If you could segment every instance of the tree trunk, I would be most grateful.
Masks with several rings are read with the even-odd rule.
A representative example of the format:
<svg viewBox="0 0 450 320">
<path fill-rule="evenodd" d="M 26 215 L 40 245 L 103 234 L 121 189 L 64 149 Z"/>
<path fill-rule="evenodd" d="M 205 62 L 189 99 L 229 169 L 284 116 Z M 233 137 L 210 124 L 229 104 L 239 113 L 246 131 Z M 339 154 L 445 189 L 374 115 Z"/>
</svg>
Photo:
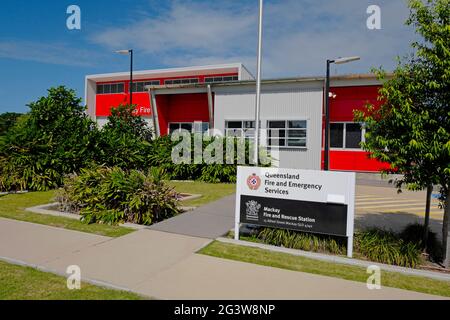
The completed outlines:
<svg viewBox="0 0 450 320">
<path fill-rule="evenodd" d="M 450 207 L 450 188 L 448 188 L 447 191 L 444 208 L 444 215 L 442 232 L 443 240 L 442 238 L 443 250 L 443 254 L 444 264 L 445 268 L 450 268 L 450 244 L 448 240 L 449 236 L 448 231 L 449 233 Z"/>
<path fill-rule="evenodd" d="M 429 185 L 427 188 L 426 201 L 425 216 L 424 227 L 423 246 L 423 251 L 427 253 L 428 248 L 427 247 L 429 232 L 430 211 L 431 203 L 431 198 L 433 189 L 433 185 Z"/>
</svg>

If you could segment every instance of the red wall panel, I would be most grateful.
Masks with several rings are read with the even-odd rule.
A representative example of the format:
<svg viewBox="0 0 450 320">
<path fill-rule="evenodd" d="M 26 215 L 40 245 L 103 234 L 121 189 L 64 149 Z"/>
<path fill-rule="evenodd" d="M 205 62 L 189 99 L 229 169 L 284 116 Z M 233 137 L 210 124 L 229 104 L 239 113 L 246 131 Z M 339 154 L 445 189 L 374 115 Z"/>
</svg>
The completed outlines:
<svg viewBox="0 0 450 320">
<path fill-rule="evenodd" d="M 379 108 L 381 103 L 378 99 L 378 91 L 381 86 L 354 86 L 350 87 L 334 87 L 329 90 L 337 96 L 334 98 L 330 98 L 330 122 L 353 122 L 354 118 L 354 110 L 361 110 L 369 103 Z M 330 150 L 330 170 L 345 171 L 377 172 L 389 167 L 389 165 L 369 158 L 369 153 L 364 151 L 346 150 Z"/>
<path fill-rule="evenodd" d="M 334 87 L 329 90 L 337 96 L 334 98 L 330 98 L 330 122 L 347 121 L 353 121 L 354 118 L 353 111 L 363 109 L 368 102 L 376 106 L 380 106 L 380 101 L 377 101 L 379 86 L 355 86 L 351 87 Z"/>
<path fill-rule="evenodd" d="M 388 169 L 389 165 L 385 163 L 380 162 L 377 160 L 369 158 L 369 153 L 362 151 L 346 151 L 330 150 L 330 170 L 345 171 L 375 172 L 379 172 L 383 169 Z"/>
</svg>

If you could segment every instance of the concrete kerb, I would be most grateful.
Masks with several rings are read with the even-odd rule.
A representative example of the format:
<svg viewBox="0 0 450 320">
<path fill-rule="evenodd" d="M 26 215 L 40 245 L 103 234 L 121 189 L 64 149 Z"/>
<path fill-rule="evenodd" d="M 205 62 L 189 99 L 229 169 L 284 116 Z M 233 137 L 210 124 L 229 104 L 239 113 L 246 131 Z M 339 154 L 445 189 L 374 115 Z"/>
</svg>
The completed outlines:
<svg viewBox="0 0 450 320">
<path fill-rule="evenodd" d="M 52 209 L 59 204 L 55 202 L 53 203 L 26 208 L 25 211 L 41 214 L 54 216 L 68 218 L 74 220 L 80 220 L 80 216 L 78 215 L 60 211 Z M 124 227 L 125 227 L 137 230 L 140 230 L 148 228 L 150 226 L 136 224 L 132 223 L 124 223 L 118 225 Z M 194 210 L 197 207 L 181 207 L 179 208 L 185 212 Z M 196 199 L 195 197 L 192 199 Z"/>
<path fill-rule="evenodd" d="M 219 242 L 257 248 L 274 252 L 284 253 L 327 262 L 349 265 L 367 268 L 369 266 L 374 265 L 379 266 L 381 270 L 411 275 L 414 276 L 425 277 L 437 280 L 446 281 L 450 281 L 450 274 L 443 274 L 441 273 L 423 270 L 413 269 L 402 267 L 383 264 L 374 262 L 329 255 L 318 253 L 286 248 L 280 247 L 259 243 L 244 241 L 221 237 L 216 239 Z"/>
<path fill-rule="evenodd" d="M 68 277 L 68 274 L 49 268 L 38 265 L 28 263 L 18 260 L 0 256 L 0 261 L 11 264 L 19 266 L 32 268 L 42 272 L 49 273 L 66 278 Z M 134 293 L 145 297 L 143 294 L 137 293 L 130 289 L 118 286 L 102 281 L 88 278 L 81 276 L 81 281 L 89 284 L 104 288 L 132 293 Z"/>
<path fill-rule="evenodd" d="M 51 209 L 58 205 L 58 203 L 50 203 L 50 204 L 35 206 L 36 207 L 27 208 L 24 210 L 31 212 L 41 214 L 54 216 L 67 218 L 75 220 L 80 220 L 80 216 L 78 215 L 64 212 Z M 143 225 L 136 224 L 130 223 L 122 223 L 124 224 L 119 224 L 119 226 L 125 227 L 137 230 L 141 230 L 147 228 L 147 226 Z"/>
</svg>

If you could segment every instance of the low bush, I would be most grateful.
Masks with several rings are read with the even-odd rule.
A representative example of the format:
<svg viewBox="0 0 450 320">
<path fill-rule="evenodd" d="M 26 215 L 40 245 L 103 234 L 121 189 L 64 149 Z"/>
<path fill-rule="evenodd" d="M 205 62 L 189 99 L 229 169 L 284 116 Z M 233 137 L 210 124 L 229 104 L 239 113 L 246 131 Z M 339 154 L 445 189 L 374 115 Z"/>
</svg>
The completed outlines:
<svg viewBox="0 0 450 320">
<path fill-rule="evenodd" d="M 425 250 L 426 246 L 426 251 L 429 255 L 431 260 L 435 262 L 442 262 L 443 252 L 442 245 L 438 239 L 436 234 L 429 229 L 428 232 L 428 236 L 427 245 L 425 246 L 423 242 L 425 232 L 425 228 L 423 224 L 414 223 L 409 225 L 401 232 L 399 236 L 403 241 L 408 242 L 415 243 L 421 250 Z"/>
<path fill-rule="evenodd" d="M 341 238 L 323 235 L 318 235 L 281 229 L 263 228 L 257 235 L 257 239 L 258 239 L 267 244 L 289 248 L 302 250 L 337 254 L 338 255 L 345 254 L 346 250 L 345 241 Z"/>
<path fill-rule="evenodd" d="M 95 223 L 116 224 L 126 222 L 149 225 L 174 216 L 180 213 L 178 206 L 178 194 L 171 188 L 166 185 L 160 170 L 153 168 L 146 174 L 136 170 L 125 171 L 118 167 L 111 168 L 100 167 L 89 169 L 82 169 L 80 174 L 72 174 L 65 179 L 64 187 L 57 192 L 57 199 L 63 211 L 80 214 L 85 223 Z"/>
<path fill-rule="evenodd" d="M 355 251 L 371 261 L 401 266 L 414 268 L 421 263 L 421 251 L 418 245 L 412 242 L 407 242 L 402 239 L 396 234 L 390 231 L 382 230 L 374 228 L 355 234 Z"/>
<path fill-rule="evenodd" d="M 196 134 L 188 135 L 187 140 L 186 148 L 188 156 L 182 159 L 182 163 L 174 163 L 172 156 L 175 146 L 177 146 L 185 136 L 180 133 L 180 139 L 174 137 L 173 141 L 171 136 L 165 136 L 154 139 L 151 143 L 151 151 L 148 165 L 163 168 L 168 175 L 170 179 L 179 180 L 195 180 L 212 183 L 236 183 L 237 167 L 239 164 L 246 165 L 250 165 L 250 151 L 251 149 L 249 140 L 240 138 L 224 138 L 220 136 L 212 137 L 203 137 L 202 140 L 201 161 L 196 161 L 195 144 Z M 217 147 L 217 151 L 222 152 L 219 163 L 205 161 L 204 156 L 205 150 L 212 150 L 212 157 L 216 156 L 213 146 Z M 268 166 L 263 163 L 268 163 L 269 156 L 263 152 L 264 148 L 261 152 L 261 162 L 260 166 Z M 246 152 L 243 156 L 239 157 L 238 152 L 239 147 L 245 148 Z M 227 143 L 229 149 L 234 151 L 227 156 Z M 181 158 L 182 150 L 178 149 L 175 153 L 179 151 Z"/>
<path fill-rule="evenodd" d="M 362 231 L 355 234 L 354 242 L 355 256 L 377 262 L 407 267 L 416 267 L 422 262 L 420 246 L 415 241 L 404 239 L 399 235 L 392 232 L 373 228 L 368 230 Z M 282 229 L 266 228 L 262 228 L 252 237 L 257 241 L 271 245 L 307 251 L 319 252 L 340 255 L 346 254 L 346 239 L 342 237 L 338 237 L 294 231 Z M 405 229 L 408 232 L 412 227 Z"/>
</svg>

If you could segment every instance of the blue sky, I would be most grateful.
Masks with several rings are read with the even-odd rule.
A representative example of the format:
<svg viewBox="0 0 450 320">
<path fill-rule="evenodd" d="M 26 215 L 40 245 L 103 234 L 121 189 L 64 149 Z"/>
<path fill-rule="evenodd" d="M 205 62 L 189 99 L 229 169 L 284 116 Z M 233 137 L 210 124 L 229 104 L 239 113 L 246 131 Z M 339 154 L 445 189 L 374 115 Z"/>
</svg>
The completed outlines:
<svg viewBox="0 0 450 320">
<path fill-rule="evenodd" d="M 76 90 L 79 96 L 84 97 L 84 78 L 86 74 L 128 71 L 128 58 L 112 53 L 118 49 L 131 48 L 135 49 L 135 70 L 232 62 L 243 62 L 253 73 L 256 61 L 258 0 L 197 1 L 191 0 L 158 1 L 154 0 L 16 0 L 2 2 L 0 6 L 0 113 L 8 111 L 23 112 L 27 110 L 26 104 L 44 95 L 50 86 L 65 85 Z M 412 28 L 404 26 L 408 11 L 405 0 L 265 0 L 263 78 L 319 75 L 324 74 L 324 61 L 328 58 L 351 55 L 361 55 L 361 61 L 332 68 L 333 74 L 356 73 L 368 72 L 372 67 L 382 66 L 390 71 L 395 66 L 395 57 L 410 52 L 409 44 L 414 35 Z M 370 4 L 380 5 L 382 15 L 382 30 L 368 30 L 366 26 L 367 15 L 366 10 Z M 74 4 L 81 8 L 81 30 L 70 30 L 66 29 L 67 7 Z"/>
</svg>

